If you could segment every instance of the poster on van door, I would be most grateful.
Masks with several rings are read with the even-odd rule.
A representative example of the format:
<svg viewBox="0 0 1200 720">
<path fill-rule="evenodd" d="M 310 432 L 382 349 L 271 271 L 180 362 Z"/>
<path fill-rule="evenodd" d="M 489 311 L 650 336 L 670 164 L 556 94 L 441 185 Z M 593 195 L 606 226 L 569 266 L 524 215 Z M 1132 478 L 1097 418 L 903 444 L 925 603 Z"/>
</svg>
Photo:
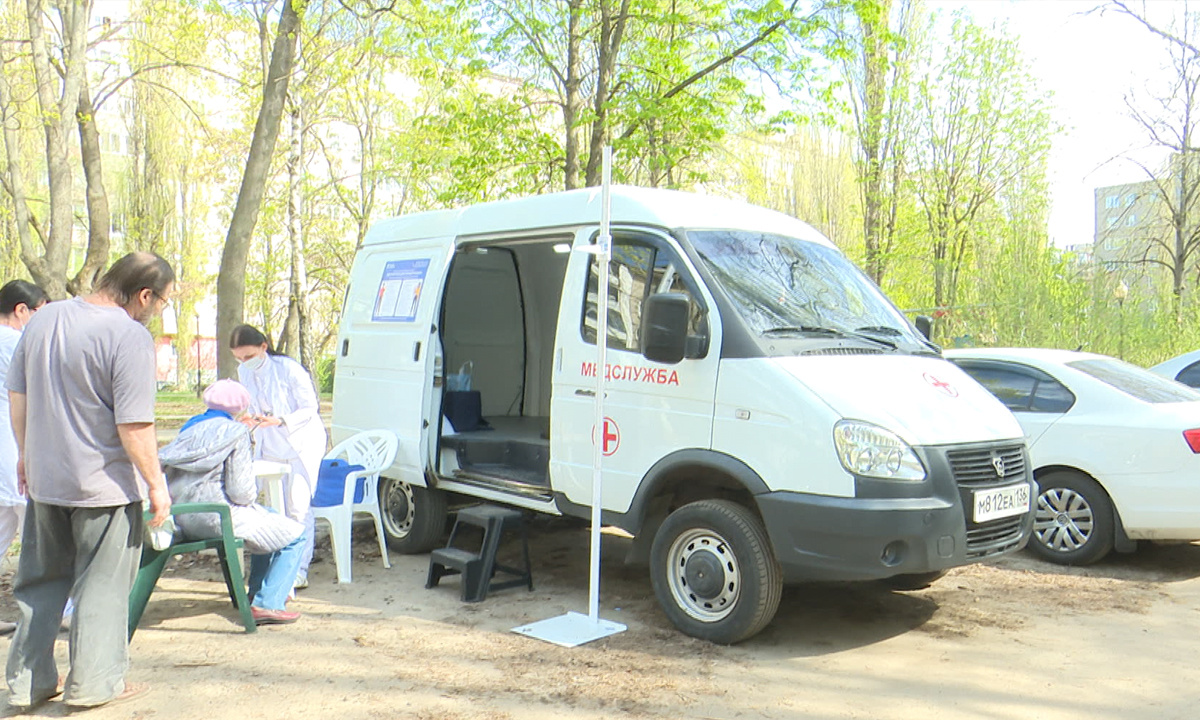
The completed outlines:
<svg viewBox="0 0 1200 720">
<path fill-rule="evenodd" d="M 377 293 L 377 299 L 372 316 L 372 321 L 395 322 L 414 322 L 416 318 L 422 289 L 430 262 L 427 258 L 392 261 L 386 263 Z"/>
</svg>

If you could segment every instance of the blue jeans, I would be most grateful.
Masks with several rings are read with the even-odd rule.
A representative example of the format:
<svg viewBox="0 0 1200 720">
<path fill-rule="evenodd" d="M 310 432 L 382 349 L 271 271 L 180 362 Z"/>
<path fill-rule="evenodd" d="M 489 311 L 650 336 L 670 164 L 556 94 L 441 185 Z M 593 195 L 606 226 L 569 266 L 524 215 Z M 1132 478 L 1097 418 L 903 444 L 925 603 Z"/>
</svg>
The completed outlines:
<svg viewBox="0 0 1200 720">
<path fill-rule="evenodd" d="M 252 606 L 272 610 L 282 610 L 294 584 L 307 540 L 306 532 L 277 552 L 266 554 L 251 554 L 250 559 L 249 594 Z"/>
</svg>

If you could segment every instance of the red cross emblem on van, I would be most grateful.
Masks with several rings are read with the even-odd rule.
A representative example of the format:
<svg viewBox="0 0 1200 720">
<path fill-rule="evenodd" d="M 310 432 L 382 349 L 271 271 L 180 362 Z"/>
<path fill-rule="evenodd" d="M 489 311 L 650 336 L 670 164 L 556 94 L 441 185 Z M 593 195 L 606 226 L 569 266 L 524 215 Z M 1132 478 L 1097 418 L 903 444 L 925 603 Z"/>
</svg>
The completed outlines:
<svg viewBox="0 0 1200 720">
<path fill-rule="evenodd" d="M 957 397 L 959 393 L 950 383 L 941 380 L 927 371 L 923 376 L 926 382 L 939 391 L 950 397 Z"/>
<path fill-rule="evenodd" d="M 611 456 L 618 450 L 620 443 L 620 431 L 616 422 L 612 418 L 604 417 L 603 443 L 602 452 L 604 456 Z M 593 426 L 592 433 L 592 441 L 594 445 L 596 441 L 595 425 Z"/>
</svg>

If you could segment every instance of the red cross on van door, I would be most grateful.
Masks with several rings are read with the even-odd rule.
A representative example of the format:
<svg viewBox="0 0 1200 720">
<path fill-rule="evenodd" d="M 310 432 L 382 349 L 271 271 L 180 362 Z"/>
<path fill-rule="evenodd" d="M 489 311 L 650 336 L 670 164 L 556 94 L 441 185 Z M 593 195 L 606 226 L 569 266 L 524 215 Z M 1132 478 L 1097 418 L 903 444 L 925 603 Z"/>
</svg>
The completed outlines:
<svg viewBox="0 0 1200 720">
<path fill-rule="evenodd" d="M 618 451 L 620 443 L 620 431 L 616 422 L 611 418 L 605 417 L 604 421 L 603 444 L 602 452 L 604 456 L 611 456 Z M 595 426 L 592 427 L 592 443 L 595 444 L 596 440 Z"/>
</svg>

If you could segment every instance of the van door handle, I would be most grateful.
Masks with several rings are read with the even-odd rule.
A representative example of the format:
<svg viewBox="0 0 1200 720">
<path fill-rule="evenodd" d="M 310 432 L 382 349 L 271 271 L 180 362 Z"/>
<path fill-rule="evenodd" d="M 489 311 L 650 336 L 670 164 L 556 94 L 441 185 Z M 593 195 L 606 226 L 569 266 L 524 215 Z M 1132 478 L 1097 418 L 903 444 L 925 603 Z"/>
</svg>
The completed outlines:
<svg viewBox="0 0 1200 720">
<path fill-rule="evenodd" d="M 414 344 L 413 357 L 414 362 L 419 360 L 421 347 L 421 342 L 417 340 Z"/>
<path fill-rule="evenodd" d="M 575 389 L 575 395 L 579 396 L 590 397 L 595 397 L 595 391 L 586 389 Z"/>
<path fill-rule="evenodd" d="M 346 357 L 348 353 L 349 343 L 349 339 L 344 339 L 342 344 L 341 353 L 341 357 Z"/>
</svg>

